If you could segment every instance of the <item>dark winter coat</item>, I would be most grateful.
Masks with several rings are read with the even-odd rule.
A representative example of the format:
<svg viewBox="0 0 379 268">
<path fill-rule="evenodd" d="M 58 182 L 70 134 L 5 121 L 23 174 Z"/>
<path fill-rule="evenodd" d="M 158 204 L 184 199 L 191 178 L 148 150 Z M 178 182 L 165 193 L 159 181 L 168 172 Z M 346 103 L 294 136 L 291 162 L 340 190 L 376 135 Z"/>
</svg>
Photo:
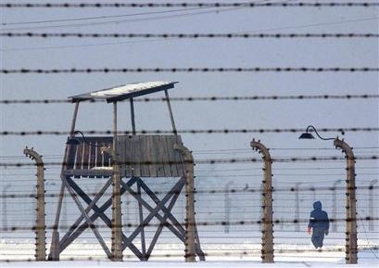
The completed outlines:
<svg viewBox="0 0 379 268">
<path fill-rule="evenodd" d="M 314 210 L 310 213 L 310 217 L 309 221 L 308 228 L 312 228 L 317 230 L 321 230 L 328 231 L 329 227 L 329 221 L 328 214 L 324 211 L 322 209 L 322 204 L 320 201 L 316 201 L 313 205 Z"/>
</svg>

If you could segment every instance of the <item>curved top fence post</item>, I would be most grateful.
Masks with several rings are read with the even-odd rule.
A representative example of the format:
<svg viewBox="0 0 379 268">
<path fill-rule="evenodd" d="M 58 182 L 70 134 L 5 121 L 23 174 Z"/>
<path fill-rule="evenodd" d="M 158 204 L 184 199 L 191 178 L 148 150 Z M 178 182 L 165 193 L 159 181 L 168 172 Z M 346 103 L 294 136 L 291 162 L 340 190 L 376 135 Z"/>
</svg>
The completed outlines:
<svg viewBox="0 0 379 268">
<path fill-rule="evenodd" d="M 357 241 L 356 208 L 356 196 L 355 173 L 355 158 L 351 147 L 343 140 L 336 138 L 334 141 L 334 146 L 342 150 L 346 155 L 346 161 L 347 165 L 346 169 L 347 173 L 346 186 L 346 264 L 357 264 L 358 260 L 357 253 Z"/>
<path fill-rule="evenodd" d="M 263 169 L 264 173 L 264 178 L 262 182 L 263 185 L 262 200 L 262 254 L 261 258 L 263 263 L 273 263 L 274 259 L 273 252 L 274 252 L 273 245 L 273 207 L 273 203 L 272 194 L 273 190 L 272 183 L 272 168 L 271 170 L 272 160 L 269 151 L 260 141 L 256 141 L 253 139 L 251 143 L 252 150 L 256 150 L 263 155 L 264 167 Z"/>
<path fill-rule="evenodd" d="M 40 155 L 35 151 L 26 147 L 23 151 L 25 155 L 36 162 L 37 170 L 37 186 L 36 184 L 37 192 L 36 196 L 37 202 L 37 207 L 36 211 L 37 211 L 35 231 L 36 235 L 36 252 L 35 256 L 37 261 L 46 261 L 46 239 L 45 232 L 46 234 L 45 217 L 45 201 L 44 194 L 45 196 L 44 181 L 44 164 Z"/>
</svg>

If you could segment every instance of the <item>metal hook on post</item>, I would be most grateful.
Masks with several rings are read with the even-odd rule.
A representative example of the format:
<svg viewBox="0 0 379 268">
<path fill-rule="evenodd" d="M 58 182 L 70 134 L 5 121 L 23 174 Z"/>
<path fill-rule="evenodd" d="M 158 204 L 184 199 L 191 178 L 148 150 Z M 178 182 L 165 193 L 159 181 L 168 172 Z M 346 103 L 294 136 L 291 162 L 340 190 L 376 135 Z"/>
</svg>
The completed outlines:
<svg viewBox="0 0 379 268">
<path fill-rule="evenodd" d="M 314 126 L 310 125 L 307 128 L 305 133 L 302 133 L 299 139 L 314 139 L 314 136 L 308 130 L 313 129 L 319 138 L 323 140 L 334 140 L 333 144 L 335 147 L 340 149 L 346 154 L 347 164 L 346 171 L 347 169 L 346 190 L 346 251 L 346 255 L 345 259 L 347 264 L 358 264 L 357 250 L 357 244 L 356 203 L 355 168 L 355 158 L 352 149 L 343 139 L 341 141 L 338 137 L 334 138 L 324 138 L 320 136 Z M 340 129 L 342 135 L 344 135 L 343 129 Z"/>
</svg>

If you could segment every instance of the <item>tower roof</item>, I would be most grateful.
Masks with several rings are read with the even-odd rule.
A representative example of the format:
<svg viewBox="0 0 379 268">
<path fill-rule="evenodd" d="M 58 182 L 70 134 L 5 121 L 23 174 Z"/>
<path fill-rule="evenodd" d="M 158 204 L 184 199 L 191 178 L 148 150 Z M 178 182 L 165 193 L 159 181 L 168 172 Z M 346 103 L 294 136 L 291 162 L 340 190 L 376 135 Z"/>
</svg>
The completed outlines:
<svg viewBox="0 0 379 268">
<path fill-rule="evenodd" d="M 169 89 L 174 87 L 174 84 L 179 82 L 159 81 L 154 81 L 152 82 L 142 82 L 127 84 L 105 89 L 100 90 L 92 92 L 81 94 L 69 97 L 74 102 L 78 102 L 80 101 L 102 99 L 108 102 L 115 102 L 124 100 L 157 92 Z"/>
</svg>

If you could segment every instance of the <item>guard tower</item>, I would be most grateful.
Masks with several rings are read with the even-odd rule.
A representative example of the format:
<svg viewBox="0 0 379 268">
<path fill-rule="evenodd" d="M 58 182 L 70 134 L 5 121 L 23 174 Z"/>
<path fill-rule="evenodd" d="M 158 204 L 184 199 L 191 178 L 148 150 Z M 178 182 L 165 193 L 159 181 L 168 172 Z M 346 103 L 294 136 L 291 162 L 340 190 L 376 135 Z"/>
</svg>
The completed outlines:
<svg viewBox="0 0 379 268">
<path fill-rule="evenodd" d="M 67 140 L 61 174 L 62 184 L 58 201 L 58 206 L 53 231 L 49 260 L 59 260 L 60 254 L 86 230 L 91 230 L 109 259 L 115 261 L 122 261 L 124 249 L 128 249 L 143 262 L 148 260 L 164 228 L 166 228 L 184 244 L 184 253 L 185 261 L 192 262 L 196 260 L 196 256 L 201 260 L 205 259 L 204 254 L 201 249 L 195 221 L 194 202 L 194 162 L 191 152 L 182 144 L 181 137 L 177 135 L 168 93 L 168 89 L 173 88 L 176 82 L 157 81 L 153 82 L 130 84 L 70 97 L 75 105 L 70 134 Z M 172 134 L 162 135 L 136 135 L 134 112 L 134 98 L 158 92 L 164 92 L 170 116 L 172 127 Z M 102 100 L 113 105 L 113 129 L 109 136 L 99 136 L 85 135 L 75 128 L 80 102 Z M 62 208 L 62 203 L 66 190 L 72 198 L 80 211 L 77 220 L 72 223 L 65 234 L 58 233 Z M 129 233 L 125 232 L 122 217 L 121 198 L 124 194 L 135 199 L 138 205 L 139 223 L 135 225 L 129 226 Z M 126 100 L 130 101 L 131 121 L 132 130 L 122 135 L 118 132 L 117 121 L 117 104 Z M 157 180 L 174 179 L 174 185 L 160 198 L 143 179 L 152 177 Z M 87 192 L 77 183 L 78 179 L 87 180 L 102 178 L 105 183 L 93 196 Z M 173 214 L 173 208 L 184 188 L 186 198 L 185 219 L 181 224 Z M 145 229 L 153 219 L 157 222 L 154 235 L 147 241 L 145 234 Z M 97 227 L 101 224 L 110 230 L 111 241 L 107 241 Z M 107 197 L 103 194 L 107 191 L 112 193 Z"/>
</svg>

